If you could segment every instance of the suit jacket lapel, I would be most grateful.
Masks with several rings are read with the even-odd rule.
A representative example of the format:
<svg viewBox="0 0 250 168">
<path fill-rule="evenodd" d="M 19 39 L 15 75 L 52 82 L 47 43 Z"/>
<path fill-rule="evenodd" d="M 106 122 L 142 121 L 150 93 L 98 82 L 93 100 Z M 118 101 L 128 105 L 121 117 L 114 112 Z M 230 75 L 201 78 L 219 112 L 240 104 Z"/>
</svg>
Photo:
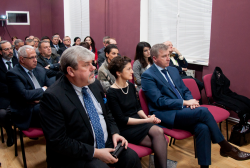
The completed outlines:
<svg viewBox="0 0 250 168">
<path fill-rule="evenodd" d="M 93 134 L 92 128 L 90 123 L 89 118 L 80 100 L 73 87 L 66 77 L 64 76 L 62 80 L 66 81 L 64 82 L 65 86 L 64 87 L 66 91 L 66 95 L 69 99 L 76 107 L 79 112 L 79 113 L 88 129 L 93 137 L 94 137 Z"/>
<path fill-rule="evenodd" d="M 18 69 L 22 75 L 26 78 L 32 87 L 34 90 L 35 88 L 35 87 L 32 81 L 28 75 L 25 71 L 21 66 L 19 63 L 18 66 L 17 64 Z"/>
<path fill-rule="evenodd" d="M 175 95 L 175 93 L 169 84 L 163 76 L 159 71 L 155 65 L 153 63 L 152 67 L 153 65 L 153 69 L 155 73 L 154 74 L 168 87 Z"/>
<path fill-rule="evenodd" d="M 4 72 L 6 73 L 7 71 L 7 69 L 2 59 L 2 57 L 0 57 L 0 69 Z"/>
</svg>

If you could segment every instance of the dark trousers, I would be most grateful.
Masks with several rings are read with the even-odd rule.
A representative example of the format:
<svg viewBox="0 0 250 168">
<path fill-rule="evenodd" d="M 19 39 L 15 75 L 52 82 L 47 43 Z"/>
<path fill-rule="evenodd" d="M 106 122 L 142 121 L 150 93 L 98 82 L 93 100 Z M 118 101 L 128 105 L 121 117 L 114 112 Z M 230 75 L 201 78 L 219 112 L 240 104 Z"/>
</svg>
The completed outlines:
<svg viewBox="0 0 250 168">
<path fill-rule="evenodd" d="M 9 108 L 7 109 L 0 109 L 0 125 L 4 127 L 8 136 L 8 137 L 12 137 L 13 135 L 11 120 L 11 116 L 10 116 L 11 114 Z"/>
<path fill-rule="evenodd" d="M 187 130 L 195 134 L 196 142 L 197 155 L 198 159 L 198 164 L 201 165 L 210 165 L 211 163 L 211 141 L 214 143 L 218 143 L 224 140 L 224 138 L 217 124 L 212 115 L 208 110 L 207 108 L 203 107 L 199 107 L 192 110 L 189 108 L 183 108 L 182 110 L 178 110 L 176 114 L 174 124 L 174 128 L 180 129 Z"/>
<path fill-rule="evenodd" d="M 126 149 L 128 150 L 124 150 L 120 155 L 118 158 L 118 162 L 114 164 L 109 164 L 109 165 L 96 158 L 93 158 L 92 160 L 85 162 L 87 161 L 83 159 L 85 158 L 80 159 L 77 161 L 76 161 L 65 167 L 70 168 L 108 168 L 112 167 L 121 168 L 141 168 L 141 165 L 140 160 L 136 152 L 129 148 Z M 105 148 L 114 148 L 113 143 L 111 139 L 108 139 L 105 146 L 107 147 Z"/>
</svg>

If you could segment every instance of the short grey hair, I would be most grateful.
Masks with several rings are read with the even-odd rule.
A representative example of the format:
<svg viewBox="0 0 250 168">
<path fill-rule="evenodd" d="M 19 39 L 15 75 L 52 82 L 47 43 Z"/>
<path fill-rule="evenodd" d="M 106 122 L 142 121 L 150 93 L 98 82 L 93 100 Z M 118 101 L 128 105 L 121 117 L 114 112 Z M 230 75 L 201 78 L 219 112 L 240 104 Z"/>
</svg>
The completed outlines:
<svg viewBox="0 0 250 168">
<path fill-rule="evenodd" d="M 4 41 L 0 41 L 0 49 L 2 52 L 2 44 L 4 44 L 8 42 L 9 44 L 10 42 L 6 40 L 2 40 Z"/>
<path fill-rule="evenodd" d="M 86 62 L 94 59 L 95 55 L 94 53 L 87 49 L 81 46 L 73 46 L 64 51 L 60 59 L 61 69 L 61 71 L 65 74 L 67 74 L 67 67 L 69 66 L 73 68 L 74 69 L 78 69 L 78 61 L 82 61 Z"/>
<path fill-rule="evenodd" d="M 26 39 L 25 43 L 27 46 L 27 43 L 30 43 L 34 41 L 33 39 Z"/>
<path fill-rule="evenodd" d="M 43 41 L 39 41 L 38 48 L 41 48 L 41 44 L 44 43 L 49 43 L 50 45 L 50 42 L 42 40 Z"/>
<path fill-rule="evenodd" d="M 59 35 L 53 35 L 52 37 L 52 41 L 55 37 L 58 37 L 59 39 Z"/>
<path fill-rule="evenodd" d="M 109 36 L 105 36 L 104 38 L 103 36 L 103 42 L 104 44 L 105 40 L 111 38 Z"/>
<path fill-rule="evenodd" d="M 161 50 L 168 50 L 168 46 L 165 46 L 167 45 L 160 43 L 162 44 L 157 44 L 153 45 L 151 49 L 150 50 L 151 58 L 153 58 L 153 56 L 158 57 L 160 49 Z"/>
<path fill-rule="evenodd" d="M 25 45 L 21 47 L 20 47 L 18 51 L 18 56 L 27 57 L 28 57 L 28 55 L 26 49 L 34 49 L 35 51 L 34 47 L 33 47 L 29 45 Z"/>
<path fill-rule="evenodd" d="M 19 44 L 21 42 L 22 42 L 24 41 L 20 39 L 16 39 L 14 43 L 15 46 Z"/>
<path fill-rule="evenodd" d="M 65 36 L 63 39 L 63 41 L 64 41 L 66 37 L 69 37 L 71 41 L 71 38 L 69 36 Z"/>
</svg>

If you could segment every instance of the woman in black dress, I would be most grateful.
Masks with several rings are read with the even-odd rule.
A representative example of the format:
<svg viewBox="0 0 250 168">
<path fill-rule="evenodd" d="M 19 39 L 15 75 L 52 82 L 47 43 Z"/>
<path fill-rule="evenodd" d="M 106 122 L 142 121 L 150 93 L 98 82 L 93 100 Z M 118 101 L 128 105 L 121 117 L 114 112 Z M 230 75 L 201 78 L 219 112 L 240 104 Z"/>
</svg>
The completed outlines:
<svg viewBox="0 0 250 168">
<path fill-rule="evenodd" d="M 133 71 L 131 65 L 131 59 L 125 56 L 126 57 L 114 57 L 108 66 L 108 68 L 111 74 L 115 76 L 116 80 L 114 84 L 110 87 L 107 93 L 108 104 L 111 111 L 115 119 L 121 134 L 123 136 L 131 143 L 149 147 L 153 149 L 154 153 L 155 167 L 158 168 L 163 168 L 167 167 L 167 142 L 165 138 L 163 130 L 159 126 L 153 125 L 162 122 L 153 115 L 147 117 L 142 110 L 136 96 L 136 90 L 133 84 L 126 81 L 132 79 Z"/>
</svg>

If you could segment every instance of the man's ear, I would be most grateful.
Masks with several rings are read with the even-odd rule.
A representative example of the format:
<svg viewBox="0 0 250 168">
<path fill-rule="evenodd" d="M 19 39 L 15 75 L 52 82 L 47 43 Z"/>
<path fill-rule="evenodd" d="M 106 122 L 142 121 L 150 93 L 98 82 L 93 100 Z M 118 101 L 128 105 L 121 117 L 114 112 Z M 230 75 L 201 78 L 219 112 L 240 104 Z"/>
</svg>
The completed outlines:
<svg viewBox="0 0 250 168">
<path fill-rule="evenodd" d="M 74 73 L 74 69 L 72 67 L 68 66 L 67 68 L 67 72 L 69 76 L 74 77 L 75 76 Z"/>
<path fill-rule="evenodd" d="M 154 62 L 156 62 L 156 56 L 154 56 L 152 57 Z"/>
</svg>

